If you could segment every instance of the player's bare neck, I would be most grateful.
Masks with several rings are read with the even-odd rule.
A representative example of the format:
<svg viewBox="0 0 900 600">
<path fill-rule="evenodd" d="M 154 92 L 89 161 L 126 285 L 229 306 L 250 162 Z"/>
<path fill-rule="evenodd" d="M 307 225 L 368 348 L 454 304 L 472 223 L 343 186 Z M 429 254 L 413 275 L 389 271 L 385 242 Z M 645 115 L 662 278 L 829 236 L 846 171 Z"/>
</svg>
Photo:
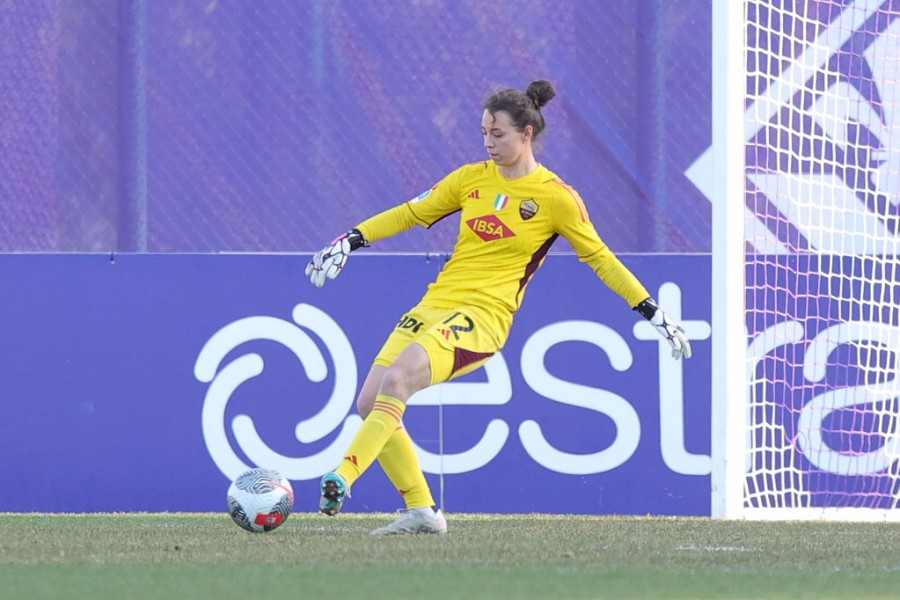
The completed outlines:
<svg viewBox="0 0 900 600">
<path fill-rule="evenodd" d="M 502 176 L 507 179 L 517 179 L 528 175 L 535 171 L 539 165 L 532 155 L 521 159 L 510 165 L 499 166 L 499 171 Z"/>
</svg>

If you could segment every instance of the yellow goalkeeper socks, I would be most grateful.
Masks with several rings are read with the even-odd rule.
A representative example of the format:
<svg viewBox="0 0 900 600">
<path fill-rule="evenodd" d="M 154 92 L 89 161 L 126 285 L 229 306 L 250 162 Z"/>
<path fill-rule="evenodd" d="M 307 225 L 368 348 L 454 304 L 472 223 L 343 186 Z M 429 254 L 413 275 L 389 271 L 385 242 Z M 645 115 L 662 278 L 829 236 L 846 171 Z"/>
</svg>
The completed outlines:
<svg viewBox="0 0 900 600">
<path fill-rule="evenodd" d="M 378 456 L 378 460 L 387 475 L 403 497 L 408 509 L 427 507 L 433 506 L 435 503 L 421 467 L 411 437 L 401 424 L 386 443 Z"/>
<path fill-rule="evenodd" d="M 378 394 L 371 412 L 366 418 L 351 443 L 342 462 L 335 471 L 345 479 L 351 486 L 374 461 L 398 426 L 405 410 L 405 403 L 395 398 L 382 394 Z"/>
</svg>

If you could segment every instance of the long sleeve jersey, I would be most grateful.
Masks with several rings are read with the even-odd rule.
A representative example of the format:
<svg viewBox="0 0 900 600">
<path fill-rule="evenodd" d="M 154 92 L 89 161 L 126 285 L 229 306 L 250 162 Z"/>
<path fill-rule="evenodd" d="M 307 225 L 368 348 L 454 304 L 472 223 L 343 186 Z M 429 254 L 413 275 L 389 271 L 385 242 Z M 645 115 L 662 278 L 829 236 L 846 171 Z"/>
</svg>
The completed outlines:
<svg viewBox="0 0 900 600">
<path fill-rule="evenodd" d="M 471 305 L 491 311 L 499 325 L 508 328 L 523 299 L 525 288 L 560 234 L 569 241 L 581 261 L 588 263 L 604 283 L 633 307 L 651 295 L 600 238 L 578 193 L 543 165 L 522 178 L 506 179 L 492 160 L 464 165 L 448 175 L 433 187 L 411 200 L 368 219 L 357 226 L 369 243 L 389 237 L 417 225 L 427 228 L 453 213 L 460 212 L 459 234 L 451 257 L 421 300 L 425 303 L 448 308 Z"/>
</svg>

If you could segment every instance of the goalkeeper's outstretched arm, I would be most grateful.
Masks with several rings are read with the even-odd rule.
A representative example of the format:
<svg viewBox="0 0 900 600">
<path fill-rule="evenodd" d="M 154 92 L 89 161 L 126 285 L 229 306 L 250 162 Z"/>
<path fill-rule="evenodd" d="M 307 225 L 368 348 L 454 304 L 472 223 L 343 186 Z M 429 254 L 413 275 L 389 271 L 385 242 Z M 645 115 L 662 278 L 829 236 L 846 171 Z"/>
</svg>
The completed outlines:
<svg viewBox="0 0 900 600">
<path fill-rule="evenodd" d="M 327 279 L 336 279 L 346 264 L 350 253 L 375 241 L 389 237 L 410 229 L 417 223 L 408 205 L 404 203 L 371 217 L 336 238 L 313 256 L 307 265 L 305 272 L 315 286 L 321 288 Z"/>
<path fill-rule="evenodd" d="M 649 297 L 638 304 L 633 309 L 645 317 L 672 346 L 672 355 L 676 360 L 682 357 L 686 359 L 691 358 L 691 346 L 684 329 L 679 323 L 670 317 L 658 306 L 653 298 Z"/>
<path fill-rule="evenodd" d="M 686 359 L 691 357 L 691 346 L 682 326 L 662 310 L 637 278 L 618 258 L 615 254 L 603 244 L 600 250 L 584 260 L 590 264 L 603 282 L 625 300 L 632 308 L 646 318 L 672 347 L 672 355 L 676 360 L 682 357 Z"/>
</svg>

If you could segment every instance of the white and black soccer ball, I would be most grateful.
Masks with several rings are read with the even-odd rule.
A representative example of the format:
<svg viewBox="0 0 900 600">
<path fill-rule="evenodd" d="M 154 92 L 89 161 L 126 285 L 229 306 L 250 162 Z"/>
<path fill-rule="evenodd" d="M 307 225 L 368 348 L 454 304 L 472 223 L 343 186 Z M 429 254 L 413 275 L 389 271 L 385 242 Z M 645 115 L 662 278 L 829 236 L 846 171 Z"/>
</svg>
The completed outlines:
<svg viewBox="0 0 900 600">
<path fill-rule="evenodd" d="M 280 526 L 293 511 L 294 495 L 290 482 L 275 470 L 264 468 L 252 468 L 239 475 L 229 487 L 227 495 L 228 512 L 235 523 L 243 529 L 253 532 L 268 532 Z"/>
</svg>

